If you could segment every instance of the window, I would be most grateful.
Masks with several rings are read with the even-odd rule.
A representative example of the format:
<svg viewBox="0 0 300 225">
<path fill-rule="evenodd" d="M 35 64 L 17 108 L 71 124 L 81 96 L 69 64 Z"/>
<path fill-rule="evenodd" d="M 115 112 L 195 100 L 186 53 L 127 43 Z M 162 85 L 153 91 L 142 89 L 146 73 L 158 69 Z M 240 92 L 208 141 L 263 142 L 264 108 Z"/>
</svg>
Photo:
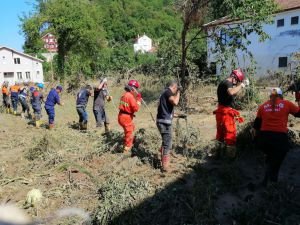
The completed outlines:
<svg viewBox="0 0 300 225">
<path fill-rule="evenodd" d="M 299 16 L 294 16 L 296 17 L 292 17 L 291 20 L 291 25 L 295 25 L 299 24 Z"/>
<path fill-rule="evenodd" d="M 288 62 L 288 58 L 286 57 L 279 57 L 279 68 L 282 68 L 287 67 Z"/>
<path fill-rule="evenodd" d="M 223 45 L 229 45 L 227 44 L 234 45 L 232 44 L 239 45 L 243 42 L 242 41 L 241 37 L 238 36 L 241 35 L 242 32 L 241 32 L 240 28 L 233 28 L 231 29 L 225 30 L 221 30 L 221 32 L 220 37 Z"/>
<path fill-rule="evenodd" d="M 24 79 L 22 77 L 22 72 L 17 72 L 17 76 L 19 80 L 20 80 Z"/>
<path fill-rule="evenodd" d="M 30 72 L 26 72 L 25 75 L 26 73 L 26 79 L 31 79 L 30 74 Z"/>
<path fill-rule="evenodd" d="M 216 62 L 211 62 L 210 65 L 210 71 L 212 75 L 216 75 L 217 71 L 217 67 L 216 64 L 217 66 Z"/>
<path fill-rule="evenodd" d="M 283 27 L 284 25 L 284 19 L 281 19 L 277 20 L 277 27 Z"/>
<path fill-rule="evenodd" d="M 36 71 L 36 79 L 38 79 L 40 74 L 40 71 Z"/>
<path fill-rule="evenodd" d="M 14 58 L 14 64 L 20 64 L 20 58 Z"/>
<path fill-rule="evenodd" d="M 14 72 L 4 72 L 4 78 L 13 78 L 14 76 Z"/>
</svg>

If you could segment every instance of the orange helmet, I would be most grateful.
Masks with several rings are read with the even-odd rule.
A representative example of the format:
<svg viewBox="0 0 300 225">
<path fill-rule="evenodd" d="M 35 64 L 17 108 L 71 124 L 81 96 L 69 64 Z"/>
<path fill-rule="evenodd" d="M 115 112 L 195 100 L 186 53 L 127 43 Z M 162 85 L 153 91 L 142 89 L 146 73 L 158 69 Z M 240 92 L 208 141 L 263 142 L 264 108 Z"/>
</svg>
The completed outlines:
<svg viewBox="0 0 300 225">
<path fill-rule="evenodd" d="M 245 78 L 245 76 L 241 69 L 239 68 L 240 69 L 236 69 L 232 71 L 231 76 L 235 78 L 238 82 L 243 82 L 243 81 Z"/>
</svg>

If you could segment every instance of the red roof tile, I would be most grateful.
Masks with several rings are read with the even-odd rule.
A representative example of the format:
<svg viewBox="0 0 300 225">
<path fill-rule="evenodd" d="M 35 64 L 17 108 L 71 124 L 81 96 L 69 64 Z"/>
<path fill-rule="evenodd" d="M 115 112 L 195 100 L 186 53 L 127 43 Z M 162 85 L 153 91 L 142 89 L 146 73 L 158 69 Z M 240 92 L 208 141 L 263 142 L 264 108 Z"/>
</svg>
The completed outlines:
<svg viewBox="0 0 300 225">
<path fill-rule="evenodd" d="M 300 0 L 275 0 L 275 2 L 280 6 L 278 7 L 282 10 L 290 10 L 296 8 L 300 8 Z"/>
</svg>

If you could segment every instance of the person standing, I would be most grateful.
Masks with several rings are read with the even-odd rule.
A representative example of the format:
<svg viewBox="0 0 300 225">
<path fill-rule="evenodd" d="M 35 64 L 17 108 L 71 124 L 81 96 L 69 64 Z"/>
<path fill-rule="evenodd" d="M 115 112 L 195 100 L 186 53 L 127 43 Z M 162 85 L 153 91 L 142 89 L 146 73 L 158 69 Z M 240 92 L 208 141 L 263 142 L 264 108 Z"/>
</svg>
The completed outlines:
<svg viewBox="0 0 300 225">
<path fill-rule="evenodd" d="M 53 87 L 49 93 L 47 97 L 47 99 L 45 103 L 45 109 L 47 113 L 48 117 L 49 125 L 49 129 L 53 129 L 54 128 L 55 112 L 55 105 L 57 104 L 62 106 L 65 105 L 61 102 L 60 97 L 60 93 L 61 93 L 63 89 L 62 86 L 58 85 L 55 89 Z"/>
<path fill-rule="evenodd" d="M 94 93 L 93 112 L 95 117 L 96 123 L 96 127 L 102 127 L 104 122 L 105 129 L 105 133 L 107 133 L 110 131 L 109 122 L 110 124 L 108 116 L 105 110 L 105 100 L 110 101 L 112 100 L 112 96 L 109 96 L 109 94 L 107 88 L 107 78 L 103 78 L 105 79 L 101 80 L 99 85 L 97 86 L 99 87 L 94 88 Z"/>
<path fill-rule="evenodd" d="M 90 96 L 92 95 L 92 88 L 89 84 L 85 87 L 80 89 L 80 90 L 77 95 L 76 104 L 76 109 L 79 116 L 79 124 L 80 130 L 87 130 L 88 118 L 88 114 L 86 110 L 86 107 L 88 103 L 89 97 Z"/>
<path fill-rule="evenodd" d="M 163 91 L 160 97 L 157 112 L 157 116 L 156 120 L 157 126 L 162 138 L 162 145 L 160 150 L 161 154 L 161 164 L 163 172 L 168 172 L 170 160 L 170 152 L 172 148 L 172 122 L 174 114 L 174 106 L 178 105 L 180 98 L 180 90 L 176 81 L 172 81 L 167 84 L 167 88 Z"/>
<path fill-rule="evenodd" d="M 221 82 L 218 86 L 217 90 L 218 104 L 218 108 L 213 112 L 216 117 L 217 130 L 216 139 L 221 145 L 226 147 L 226 155 L 231 158 L 234 158 L 236 154 L 236 133 L 237 133 L 236 129 L 235 120 L 238 120 L 240 123 L 243 122 L 243 119 L 238 111 L 232 108 L 233 107 L 234 97 L 244 88 L 249 85 L 249 80 L 244 78 L 245 76 L 241 69 L 237 69 L 232 71 L 229 77 Z M 221 152 L 216 152 L 217 156 Z M 220 149 L 216 150 L 219 151 Z"/>
<path fill-rule="evenodd" d="M 44 87 L 45 86 L 41 83 L 39 83 L 38 85 L 37 83 L 37 88 L 35 88 L 32 92 L 31 99 L 31 103 L 34 115 L 35 126 L 38 128 L 40 127 L 41 123 L 41 119 L 42 115 L 41 110 L 42 112 L 42 102 L 44 101 L 44 97 L 42 91 Z"/>
<path fill-rule="evenodd" d="M 6 112 L 6 113 L 10 113 L 11 111 L 11 107 L 9 99 L 9 89 L 8 84 L 10 84 L 6 81 L 5 81 L 2 86 L 2 90 L 3 104 L 5 108 Z"/>
<path fill-rule="evenodd" d="M 136 80 L 130 80 L 126 86 L 125 87 L 125 93 L 121 96 L 120 101 L 119 107 L 118 122 L 122 127 L 124 131 L 124 146 L 123 153 L 127 154 L 131 151 L 133 144 L 134 137 L 133 135 L 135 127 L 134 122 L 133 124 L 134 113 L 138 112 L 140 108 L 142 98 L 140 93 L 136 90 L 140 88 L 140 83 Z"/>
<path fill-rule="evenodd" d="M 16 115 L 17 113 L 18 102 L 20 89 L 19 82 L 15 82 L 15 85 L 11 86 L 10 89 L 11 101 L 13 109 L 13 114 Z"/>
<path fill-rule="evenodd" d="M 289 149 L 288 136 L 287 134 L 288 130 L 287 126 L 289 113 L 290 114 L 296 117 L 300 117 L 300 108 L 295 105 L 291 102 L 283 99 L 282 90 L 279 88 L 273 88 L 270 93 L 270 99 L 264 103 L 260 106 L 259 106 L 256 118 L 254 122 L 254 127 L 258 142 L 259 146 L 266 155 L 266 163 L 265 176 L 263 181 L 263 185 L 266 185 L 270 182 L 278 182 L 278 176 L 281 165 Z"/>
<path fill-rule="evenodd" d="M 20 89 L 19 98 L 20 104 L 21 102 L 22 110 L 21 116 L 24 120 L 25 116 L 26 111 L 27 113 L 28 118 L 30 115 L 30 109 L 28 103 L 29 91 L 28 87 L 28 83 L 24 83 L 24 87 L 23 85 Z"/>
</svg>

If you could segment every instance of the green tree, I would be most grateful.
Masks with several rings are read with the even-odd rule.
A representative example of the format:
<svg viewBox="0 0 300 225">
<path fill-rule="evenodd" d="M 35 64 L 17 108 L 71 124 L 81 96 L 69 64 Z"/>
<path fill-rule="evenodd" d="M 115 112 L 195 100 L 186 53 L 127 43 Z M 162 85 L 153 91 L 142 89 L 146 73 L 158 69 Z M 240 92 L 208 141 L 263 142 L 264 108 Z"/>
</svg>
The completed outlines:
<svg viewBox="0 0 300 225">
<path fill-rule="evenodd" d="M 226 52 L 234 53 L 238 49 L 243 51 L 247 51 L 247 45 L 250 44 L 246 36 L 252 33 L 256 33 L 263 42 L 268 36 L 263 29 L 263 24 L 271 21 L 272 14 L 277 8 L 273 0 L 191 0 L 176 0 L 177 10 L 181 13 L 182 17 L 181 46 L 181 67 L 180 78 L 183 90 L 187 90 L 191 79 L 188 67 L 187 56 L 190 48 L 194 42 L 200 39 L 207 38 L 206 33 L 207 27 L 203 25 L 214 16 L 223 15 L 227 14 L 227 19 L 232 20 L 241 21 L 241 23 L 237 23 L 236 28 L 238 29 L 231 29 L 221 28 L 223 33 L 229 36 L 234 37 L 230 44 L 224 44 L 221 37 L 218 32 L 213 32 L 209 34 L 214 41 L 217 43 L 216 52 L 222 54 Z M 187 95 L 186 91 L 183 91 L 183 97 L 181 103 L 183 109 L 187 109 Z M 238 42 L 237 39 L 241 39 L 245 41 Z"/>
<path fill-rule="evenodd" d="M 75 66 L 72 62 L 66 62 L 69 60 L 74 60 L 79 63 L 78 70 L 90 73 L 91 71 L 87 69 L 104 44 L 105 36 L 101 25 L 101 16 L 94 5 L 87 0 L 70 1 L 68 0 L 50 0 L 46 1 L 37 1 L 37 6 L 34 15 L 30 17 L 23 17 L 22 20 L 23 23 L 22 28 L 26 39 L 24 48 L 26 52 L 32 52 L 41 51 L 40 40 L 41 34 L 47 32 L 52 32 L 57 36 L 58 46 L 58 55 L 57 64 L 58 71 L 62 78 L 64 78 L 65 72 L 73 71 L 65 68 L 66 64 Z M 76 53 L 76 57 L 72 56 Z"/>
</svg>

